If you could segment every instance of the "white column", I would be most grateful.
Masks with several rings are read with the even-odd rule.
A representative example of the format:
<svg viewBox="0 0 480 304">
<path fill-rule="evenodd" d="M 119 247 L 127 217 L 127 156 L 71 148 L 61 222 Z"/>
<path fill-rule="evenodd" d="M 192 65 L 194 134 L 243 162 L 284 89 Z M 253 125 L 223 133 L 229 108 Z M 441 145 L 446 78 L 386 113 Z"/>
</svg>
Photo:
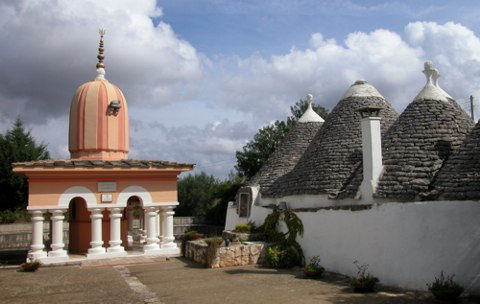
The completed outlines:
<svg viewBox="0 0 480 304">
<path fill-rule="evenodd" d="M 161 212 L 162 218 L 161 217 L 162 227 L 162 242 L 161 247 L 164 248 L 176 248 L 177 246 L 175 242 L 174 244 L 175 237 L 174 239 L 173 228 L 173 216 L 175 212 L 173 210 L 174 207 L 170 206 L 166 207 L 162 207 L 162 214 Z"/>
<path fill-rule="evenodd" d="M 94 258 L 105 254 L 105 248 L 101 246 L 103 245 L 102 234 L 102 219 L 103 217 L 102 212 L 103 208 L 94 208 L 90 209 L 91 215 L 90 214 L 91 222 L 91 243 L 90 241 L 91 248 L 88 249 L 87 258 Z"/>
<path fill-rule="evenodd" d="M 159 239 L 157 238 L 156 231 L 156 221 L 157 207 L 146 207 L 145 210 L 146 220 L 146 224 L 147 236 L 146 243 L 143 247 L 145 253 L 153 253 L 153 251 L 158 251 L 160 247 L 159 246 Z"/>
<path fill-rule="evenodd" d="M 155 220 L 156 234 L 157 238 L 160 238 L 160 216 L 159 214 L 160 212 L 157 208 L 156 213 Z"/>
<path fill-rule="evenodd" d="M 36 259 L 43 258 L 47 257 L 47 253 L 43 250 L 45 246 L 44 247 L 43 240 L 43 223 L 44 219 L 43 214 L 44 211 L 40 210 L 34 210 L 30 212 L 31 216 L 32 228 L 32 240 L 31 249 L 28 253 L 28 259 L 34 260 Z"/>
<path fill-rule="evenodd" d="M 122 208 L 109 208 L 110 214 L 110 239 L 109 243 L 110 247 L 106 248 L 108 253 L 113 253 L 116 255 L 126 255 L 126 251 L 125 251 L 123 246 L 121 246 L 122 242 L 121 237 L 121 228 Z"/>
<path fill-rule="evenodd" d="M 67 251 L 63 249 L 65 245 L 63 242 L 63 222 L 65 218 L 63 213 L 67 210 L 61 209 L 52 209 L 54 210 L 49 210 L 51 214 L 52 232 L 52 241 L 51 245 L 52 251 L 48 252 L 48 257 L 67 257 Z"/>
</svg>

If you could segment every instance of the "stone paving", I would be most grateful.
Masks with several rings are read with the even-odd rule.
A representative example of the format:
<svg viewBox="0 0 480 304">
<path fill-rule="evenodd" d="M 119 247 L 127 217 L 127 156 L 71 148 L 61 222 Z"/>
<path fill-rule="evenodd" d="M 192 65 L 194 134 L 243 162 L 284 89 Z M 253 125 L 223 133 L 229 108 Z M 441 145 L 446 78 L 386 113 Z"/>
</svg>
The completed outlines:
<svg viewBox="0 0 480 304">
<path fill-rule="evenodd" d="M 328 274 L 320 280 L 303 279 L 300 269 L 278 271 L 258 266 L 248 266 L 214 269 L 208 269 L 181 258 L 174 258 L 167 260 L 145 259 L 123 265 L 102 265 L 43 267 L 34 273 L 19 272 L 15 269 L 0 269 L 0 303 L 173 303 L 279 303 L 336 303 L 380 304 L 435 303 L 427 293 L 397 290 L 382 287 L 379 292 L 371 294 L 353 294 L 344 276 Z M 462 304 L 480 303 L 477 299 L 465 299 Z"/>
</svg>

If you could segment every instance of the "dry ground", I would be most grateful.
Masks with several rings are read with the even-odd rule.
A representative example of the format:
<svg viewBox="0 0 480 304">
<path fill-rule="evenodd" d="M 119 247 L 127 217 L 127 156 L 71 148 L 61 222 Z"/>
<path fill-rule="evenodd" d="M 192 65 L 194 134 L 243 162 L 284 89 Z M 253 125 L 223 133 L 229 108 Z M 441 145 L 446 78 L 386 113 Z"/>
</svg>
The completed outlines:
<svg viewBox="0 0 480 304">
<path fill-rule="evenodd" d="M 242 303 L 346 303 L 371 304 L 390 303 L 394 304 L 419 303 L 434 303 L 426 293 L 420 293 L 382 288 L 376 294 L 353 294 L 344 277 L 333 274 L 328 274 L 320 280 L 303 279 L 299 269 L 280 271 L 254 266 L 217 269 L 206 269 L 182 259 L 175 259 L 169 261 L 138 265 L 91 267 L 70 266 L 66 267 L 42 267 L 37 273 L 25 273 L 12 269 L 0 269 L 0 303 L 147 303 L 155 303 L 155 299 L 144 294 L 156 295 L 157 303 Z M 479 303 L 473 299 L 463 299 L 463 304 Z"/>
</svg>

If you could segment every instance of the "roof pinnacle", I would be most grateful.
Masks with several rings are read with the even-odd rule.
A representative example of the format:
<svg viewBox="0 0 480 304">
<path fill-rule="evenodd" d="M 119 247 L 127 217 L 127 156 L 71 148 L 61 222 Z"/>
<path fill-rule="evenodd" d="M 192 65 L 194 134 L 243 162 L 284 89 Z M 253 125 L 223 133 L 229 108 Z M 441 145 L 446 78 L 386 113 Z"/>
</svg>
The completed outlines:
<svg viewBox="0 0 480 304">
<path fill-rule="evenodd" d="M 313 96 L 312 94 L 308 94 L 306 99 L 308 106 L 306 110 L 303 114 L 299 119 L 298 122 L 302 123 L 313 122 L 324 122 L 324 120 L 314 111 L 312 107 L 313 101 Z"/>
<path fill-rule="evenodd" d="M 424 64 L 424 70 L 422 71 L 425 75 L 426 79 L 426 83 L 424 87 L 420 92 L 415 98 L 415 100 L 420 99 L 430 99 L 446 101 L 449 99 L 446 99 L 452 97 L 447 93 L 439 86 L 438 82 L 439 76 L 440 78 L 440 73 L 438 69 L 434 68 L 432 61 L 426 61 Z"/>
<path fill-rule="evenodd" d="M 105 80 L 105 65 L 103 61 L 105 57 L 104 56 L 104 39 L 103 39 L 106 32 L 106 30 L 100 27 L 99 32 L 100 36 L 99 49 L 98 47 L 99 54 L 97 55 L 98 61 L 96 65 L 97 71 L 97 76 L 95 80 Z"/>
</svg>

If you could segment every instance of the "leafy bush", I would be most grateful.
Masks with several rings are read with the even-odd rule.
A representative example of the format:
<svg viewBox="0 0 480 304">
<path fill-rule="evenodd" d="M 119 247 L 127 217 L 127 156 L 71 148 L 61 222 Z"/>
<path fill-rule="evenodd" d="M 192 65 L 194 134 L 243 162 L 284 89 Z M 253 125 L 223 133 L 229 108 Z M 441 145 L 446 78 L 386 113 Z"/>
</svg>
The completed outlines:
<svg viewBox="0 0 480 304">
<path fill-rule="evenodd" d="M 357 268 L 357 276 L 352 278 L 351 278 L 350 282 L 354 289 L 354 292 L 364 293 L 368 292 L 372 292 L 375 290 L 375 286 L 379 281 L 379 279 L 375 277 L 368 272 L 368 264 L 359 265 L 358 261 L 354 261 L 354 263 Z"/>
<path fill-rule="evenodd" d="M 35 272 L 41 265 L 41 263 L 40 262 L 35 260 L 36 261 L 22 263 L 20 266 L 22 271 L 27 272 Z"/>
<path fill-rule="evenodd" d="M 184 233 L 184 239 L 187 240 L 196 240 L 200 239 L 204 237 L 204 235 L 194 230 L 191 230 Z"/>
<path fill-rule="evenodd" d="M 13 223 L 17 220 L 17 216 L 16 213 L 11 210 L 7 209 L 7 210 L 0 212 L 0 223 L 6 223 L 4 224 Z"/>
<path fill-rule="evenodd" d="M 276 245 L 270 246 L 267 250 L 265 258 L 267 265 L 273 268 L 279 269 L 286 268 L 290 268 L 301 263 L 302 257 L 298 251 L 294 246 L 283 247 Z"/>
<path fill-rule="evenodd" d="M 19 209 L 17 209 L 13 211 L 9 209 L 2 211 L 0 211 L 0 223 L 5 223 L 5 224 L 17 222 L 29 222 L 30 219 L 27 210 L 18 208 Z"/>
<path fill-rule="evenodd" d="M 454 275 L 449 276 L 445 276 L 442 270 L 439 277 L 435 277 L 435 279 L 432 284 L 427 284 L 429 290 L 434 296 L 436 300 L 442 301 L 446 301 L 453 302 L 457 300 L 465 289 L 453 280 Z"/>
<path fill-rule="evenodd" d="M 242 233 L 250 233 L 252 229 L 252 225 L 250 224 L 237 224 L 235 227 L 235 232 Z"/>
<path fill-rule="evenodd" d="M 211 267 L 213 262 L 215 259 L 218 248 L 222 245 L 223 241 L 224 240 L 220 237 L 212 237 L 204 240 L 207 244 L 208 245 L 207 254 L 207 267 Z"/>
<path fill-rule="evenodd" d="M 274 207 L 273 211 L 267 216 L 263 225 L 259 228 L 263 231 L 266 241 L 274 243 L 278 250 L 279 262 L 279 266 L 274 266 L 267 261 L 267 264 L 275 268 L 289 268 L 294 266 L 303 264 L 303 252 L 301 247 L 296 240 L 297 236 L 302 236 L 304 231 L 303 223 L 293 211 L 286 209 L 279 209 L 278 207 Z M 279 224 L 281 219 L 285 222 L 287 229 L 286 233 L 279 231 Z"/>
<path fill-rule="evenodd" d="M 308 277 L 319 277 L 323 274 L 325 270 L 320 264 L 320 258 L 317 256 L 313 256 L 310 260 L 310 262 L 305 266 L 303 270 L 304 274 Z"/>
<path fill-rule="evenodd" d="M 185 256 L 186 244 L 186 242 L 192 240 L 196 240 L 200 239 L 204 237 L 204 235 L 194 230 L 190 230 L 190 231 L 185 232 L 182 238 L 181 248 L 182 252 L 182 255 Z"/>
</svg>

